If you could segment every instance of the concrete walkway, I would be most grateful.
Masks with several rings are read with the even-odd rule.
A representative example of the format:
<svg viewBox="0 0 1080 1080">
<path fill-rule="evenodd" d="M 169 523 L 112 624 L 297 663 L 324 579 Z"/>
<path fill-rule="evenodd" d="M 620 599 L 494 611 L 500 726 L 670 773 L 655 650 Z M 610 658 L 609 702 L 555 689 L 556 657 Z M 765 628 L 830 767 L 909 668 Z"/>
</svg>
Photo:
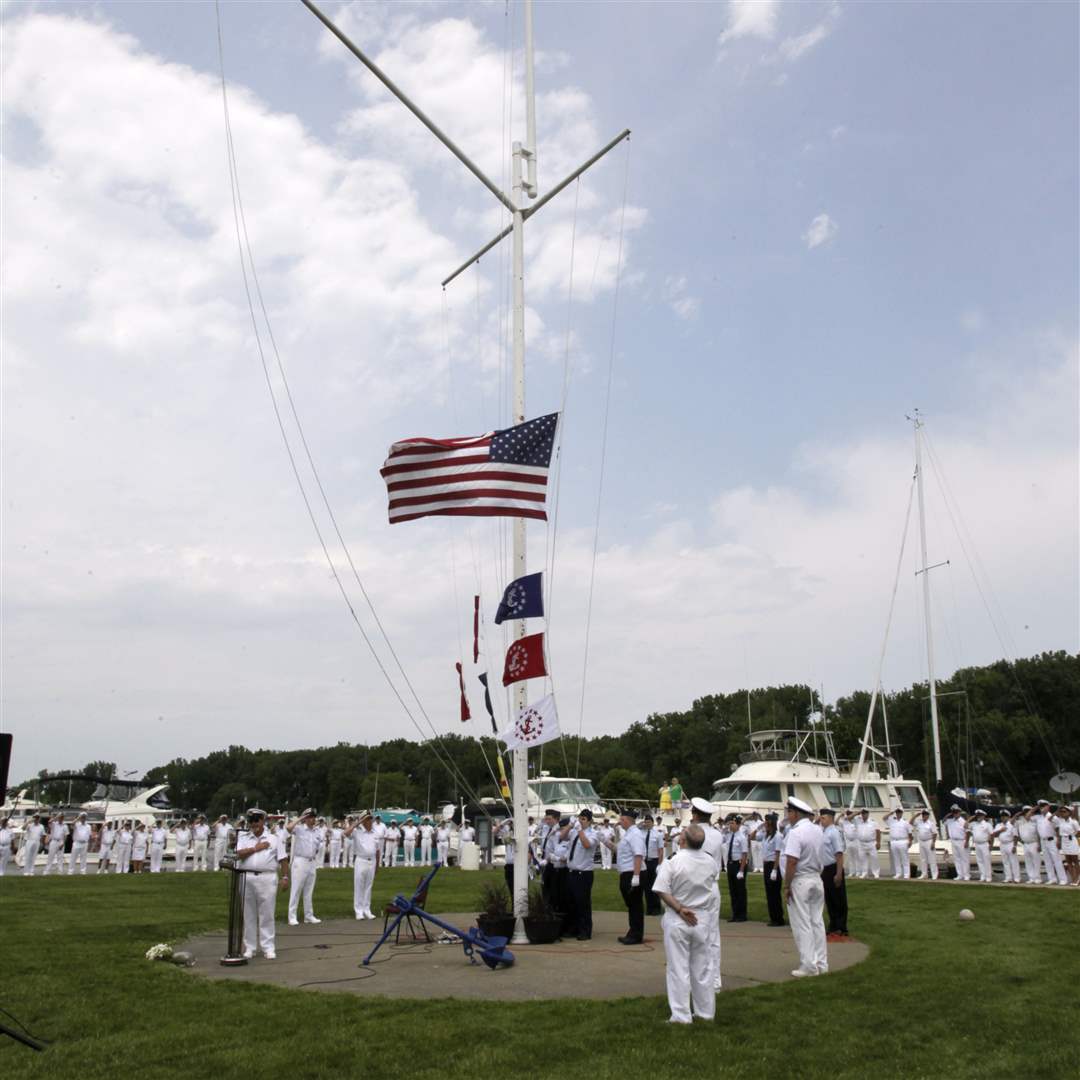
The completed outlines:
<svg viewBox="0 0 1080 1080">
<path fill-rule="evenodd" d="M 337 920 L 294 927 L 278 924 L 276 960 L 254 959 L 244 966 L 223 967 L 218 962 L 225 949 L 225 934 L 202 935 L 179 946 L 193 953 L 197 964 L 188 970 L 197 976 L 309 989 L 406 998 L 457 998 L 507 1000 L 537 1000 L 567 998 L 607 999 L 665 994 L 665 961 L 659 918 L 647 918 L 645 944 L 623 947 L 615 939 L 626 930 L 626 916 L 620 913 L 595 912 L 591 942 L 566 941 L 552 946 L 514 945 L 515 966 L 494 971 L 468 962 L 457 938 L 452 944 L 413 944 L 404 931 L 399 946 L 384 945 L 366 970 L 359 965 L 381 933 L 382 921 Z M 721 923 L 723 990 L 788 980 L 798 961 L 790 930 L 757 923 Z M 860 942 L 829 943 L 829 966 L 834 972 L 862 961 L 870 950 Z M 474 923 L 475 914 L 439 914 L 446 922 L 464 928 Z"/>
</svg>

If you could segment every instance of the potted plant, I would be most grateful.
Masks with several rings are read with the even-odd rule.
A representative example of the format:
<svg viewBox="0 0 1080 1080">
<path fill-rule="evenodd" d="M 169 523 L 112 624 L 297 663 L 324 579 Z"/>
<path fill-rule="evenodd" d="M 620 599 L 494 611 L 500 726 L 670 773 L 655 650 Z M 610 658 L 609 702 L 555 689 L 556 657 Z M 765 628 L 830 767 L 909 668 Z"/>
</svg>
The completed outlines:
<svg viewBox="0 0 1080 1080">
<path fill-rule="evenodd" d="M 485 881 L 481 886 L 478 901 L 479 910 L 476 921 L 479 929 L 488 937 L 512 938 L 514 933 L 515 919 L 512 908 L 510 895 L 504 884 L 498 881 Z"/>
<path fill-rule="evenodd" d="M 528 893 L 528 915 L 523 919 L 526 936 L 531 944 L 551 944 L 560 938 L 563 922 L 563 915 L 553 909 L 539 883 L 534 882 L 530 885 Z"/>
</svg>

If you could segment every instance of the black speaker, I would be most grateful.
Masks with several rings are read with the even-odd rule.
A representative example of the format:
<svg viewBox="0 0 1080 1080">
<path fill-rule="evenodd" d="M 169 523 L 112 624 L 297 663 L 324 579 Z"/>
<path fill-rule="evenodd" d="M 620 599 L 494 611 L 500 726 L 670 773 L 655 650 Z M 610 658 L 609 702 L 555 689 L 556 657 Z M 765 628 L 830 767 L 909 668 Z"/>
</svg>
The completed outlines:
<svg viewBox="0 0 1080 1080">
<path fill-rule="evenodd" d="M 0 733 L 0 801 L 4 801 L 8 785 L 13 739 L 12 734 Z"/>
</svg>

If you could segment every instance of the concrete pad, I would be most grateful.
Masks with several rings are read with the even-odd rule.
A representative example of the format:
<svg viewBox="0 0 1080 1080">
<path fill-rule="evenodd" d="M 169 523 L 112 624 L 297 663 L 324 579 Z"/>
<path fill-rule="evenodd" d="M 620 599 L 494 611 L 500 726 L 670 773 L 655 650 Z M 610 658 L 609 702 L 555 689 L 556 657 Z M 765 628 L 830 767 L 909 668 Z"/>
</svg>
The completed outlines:
<svg viewBox="0 0 1080 1080">
<path fill-rule="evenodd" d="M 458 998 L 504 1000 L 538 1000 L 568 998 L 608 999 L 666 994 L 663 941 L 658 918 L 647 918 L 645 944 L 624 947 L 615 940 L 627 930 L 624 913 L 594 912 L 594 937 L 588 942 L 569 940 L 550 946 L 514 945 L 515 966 L 491 971 L 483 963 L 469 964 L 458 939 L 449 944 L 412 942 L 404 930 L 399 945 L 385 944 L 366 970 L 359 965 L 381 934 L 382 921 L 332 920 L 316 925 L 276 926 L 276 960 L 254 959 L 244 966 L 224 967 L 218 962 L 225 951 L 225 934 L 202 935 L 178 946 L 194 954 L 197 963 L 188 970 L 197 976 L 315 990 L 406 998 Z M 788 980 L 798 961 L 790 929 L 755 923 L 721 923 L 723 990 Z M 830 970 L 840 970 L 864 960 L 870 950 L 860 942 L 828 944 Z M 440 914 L 439 918 L 463 929 L 474 924 L 475 914 Z"/>
</svg>

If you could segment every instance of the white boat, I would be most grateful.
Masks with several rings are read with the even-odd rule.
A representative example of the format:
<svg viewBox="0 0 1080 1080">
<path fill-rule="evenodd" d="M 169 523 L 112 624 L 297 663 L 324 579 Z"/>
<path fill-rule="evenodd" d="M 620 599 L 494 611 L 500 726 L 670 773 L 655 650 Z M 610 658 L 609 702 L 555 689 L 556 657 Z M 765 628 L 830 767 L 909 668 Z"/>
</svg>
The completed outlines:
<svg viewBox="0 0 1080 1080">
<path fill-rule="evenodd" d="M 605 815 L 605 809 L 591 781 L 585 778 L 552 776 L 547 770 L 541 771 L 540 778 L 528 780 L 528 815 L 538 822 L 547 809 L 554 809 L 562 816 L 574 816 L 588 808 L 597 819 Z"/>
</svg>

